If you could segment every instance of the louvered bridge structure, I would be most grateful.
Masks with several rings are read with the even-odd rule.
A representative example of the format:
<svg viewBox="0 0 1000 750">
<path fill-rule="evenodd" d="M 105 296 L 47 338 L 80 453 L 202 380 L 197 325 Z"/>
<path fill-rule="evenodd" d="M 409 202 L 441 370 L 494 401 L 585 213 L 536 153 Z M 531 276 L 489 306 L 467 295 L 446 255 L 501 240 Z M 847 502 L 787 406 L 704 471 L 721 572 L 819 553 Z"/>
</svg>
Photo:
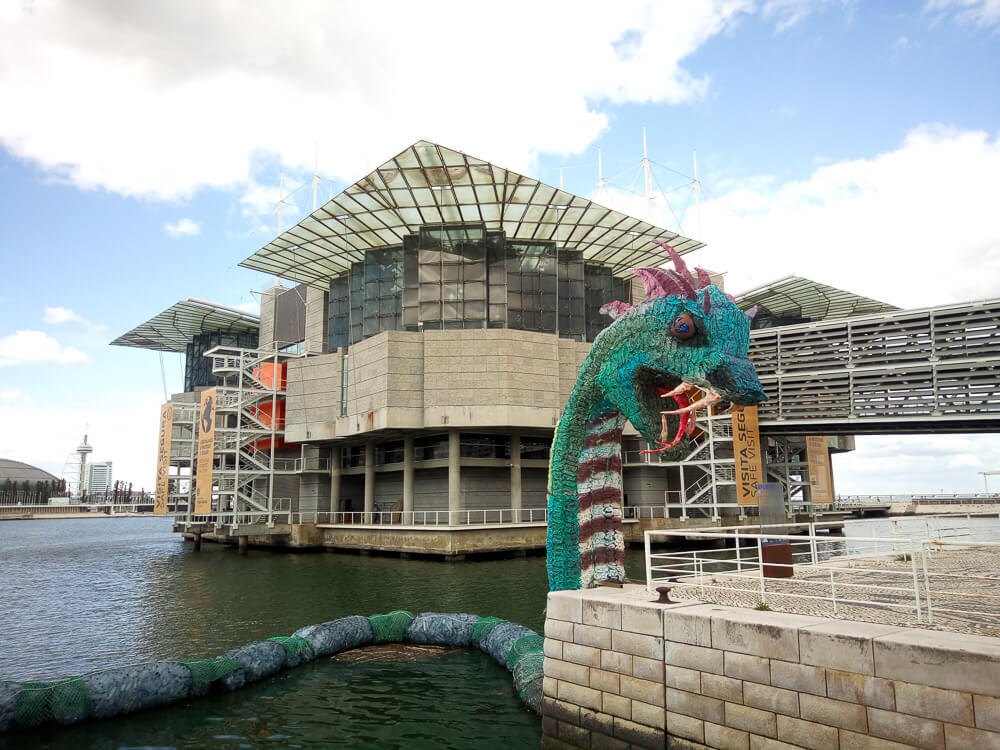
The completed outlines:
<svg viewBox="0 0 1000 750">
<path fill-rule="evenodd" d="M 956 432 L 1000 432 L 1000 299 L 913 310 L 885 312 L 857 317 L 754 330 L 751 335 L 751 357 L 770 400 L 758 409 L 762 434 L 870 434 Z"/>
</svg>

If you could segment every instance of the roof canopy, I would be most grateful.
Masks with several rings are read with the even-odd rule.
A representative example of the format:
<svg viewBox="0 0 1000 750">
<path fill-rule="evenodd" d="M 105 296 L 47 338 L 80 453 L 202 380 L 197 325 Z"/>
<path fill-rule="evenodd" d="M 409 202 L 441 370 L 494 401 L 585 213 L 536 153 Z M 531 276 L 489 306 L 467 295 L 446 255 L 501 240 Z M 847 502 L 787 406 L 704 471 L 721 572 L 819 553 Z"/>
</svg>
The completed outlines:
<svg viewBox="0 0 1000 750">
<path fill-rule="evenodd" d="M 123 346 L 173 352 L 185 352 L 187 344 L 198 334 L 209 332 L 231 332 L 254 331 L 259 330 L 259 317 L 236 309 L 193 298 L 189 298 L 173 305 L 162 312 L 112 341 L 111 345 Z"/>
<path fill-rule="evenodd" d="M 419 141 L 351 186 L 239 264 L 283 278 L 323 287 L 329 279 L 348 270 L 351 263 L 362 260 L 366 250 L 402 245 L 404 235 L 416 232 L 421 225 L 484 223 L 489 230 L 503 229 L 508 239 L 553 241 L 572 249 L 582 251 L 586 261 L 610 266 L 616 275 L 625 276 L 630 267 L 658 266 L 669 259 L 666 252 L 652 240 L 666 241 L 682 254 L 700 248 L 703 244 L 490 163 L 427 141 Z"/>
<path fill-rule="evenodd" d="M 757 305 L 780 317 L 803 318 L 810 321 L 851 317 L 860 315 L 898 310 L 898 307 L 804 278 L 795 276 L 789 276 L 735 296 L 737 306 L 745 310 Z"/>
</svg>

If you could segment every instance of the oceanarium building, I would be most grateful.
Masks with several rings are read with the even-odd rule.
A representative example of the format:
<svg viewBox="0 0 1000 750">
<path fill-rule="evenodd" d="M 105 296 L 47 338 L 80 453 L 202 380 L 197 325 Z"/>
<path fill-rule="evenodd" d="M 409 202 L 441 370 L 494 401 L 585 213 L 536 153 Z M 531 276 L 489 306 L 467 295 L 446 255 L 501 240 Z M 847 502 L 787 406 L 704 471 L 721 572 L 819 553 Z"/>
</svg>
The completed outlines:
<svg viewBox="0 0 1000 750">
<path fill-rule="evenodd" d="M 279 543 L 457 553 L 543 546 L 548 458 L 553 431 L 591 342 L 609 321 L 599 310 L 608 301 L 638 302 L 643 289 L 628 269 L 660 265 L 669 259 L 655 239 L 671 244 L 683 256 L 701 243 L 495 165 L 423 140 L 386 162 L 243 261 L 241 265 L 299 284 L 289 289 L 277 283 L 262 295 L 260 318 L 198 300 L 181 301 L 112 343 L 186 353 L 185 392 L 172 397 L 164 456 L 169 455 L 169 510 L 178 514 L 179 529 L 195 533 L 268 537 Z M 624 496 L 627 522 L 644 516 L 712 521 L 747 510 L 737 503 L 729 416 L 703 420 L 687 461 L 663 463 L 626 431 L 624 450 Z M 891 306 L 792 276 L 737 299 L 741 306 L 762 305 L 758 326 L 776 326 L 892 310 Z M 803 442 L 790 438 L 767 447 L 788 497 L 809 500 Z M 475 542 L 462 542 L 441 527 L 460 531 L 503 523 Z M 830 450 L 850 449 L 851 438 L 828 438 Z M 211 416 L 213 431 L 207 439 L 196 434 Z M 212 439 L 211 453 L 197 447 Z"/>
</svg>

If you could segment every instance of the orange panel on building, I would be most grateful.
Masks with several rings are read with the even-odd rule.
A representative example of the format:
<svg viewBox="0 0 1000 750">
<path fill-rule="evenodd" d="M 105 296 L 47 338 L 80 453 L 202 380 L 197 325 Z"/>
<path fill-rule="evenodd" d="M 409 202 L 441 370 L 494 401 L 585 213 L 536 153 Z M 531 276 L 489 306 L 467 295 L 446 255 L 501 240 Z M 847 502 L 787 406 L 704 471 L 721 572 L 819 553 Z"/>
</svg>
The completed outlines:
<svg viewBox="0 0 1000 750">
<path fill-rule="evenodd" d="M 278 380 L 277 389 L 283 391 L 287 388 L 287 363 L 264 363 L 253 369 L 253 375 L 261 381 L 266 387 L 270 388 L 274 387 L 275 377 L 275 368 L 277 368 L 277 378 Z"/>
</svg>

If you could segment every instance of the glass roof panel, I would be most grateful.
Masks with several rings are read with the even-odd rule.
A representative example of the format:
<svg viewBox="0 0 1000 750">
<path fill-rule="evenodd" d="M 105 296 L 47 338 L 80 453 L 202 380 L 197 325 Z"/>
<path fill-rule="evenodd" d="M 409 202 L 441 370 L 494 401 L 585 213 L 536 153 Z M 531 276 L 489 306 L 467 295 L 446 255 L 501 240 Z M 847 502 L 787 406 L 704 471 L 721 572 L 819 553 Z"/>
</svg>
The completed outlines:
<svg viewBox="0 0 1000 750">
<path fill-rule="evenodd" d="M 254 331 L 259 330 L 259 317 L 236 309 L 193 298 L 189 298 L 173 305 L 162 312 L 112 341 L 111 345 L 184 353 L 187 345 L 197 334 L 216 331 L 225 332 Z"/>
<path fill-rule="evenodd" d="M 347 188 L 324 207 L 260 249 L 240 265 L 323 287 L 331 272 L 361 258 L 360 250 L 398 245 L 403 235 L 421 224 L 485 221 L 487 230 L 503 229 L 513 239 L 556 238 L 570 248 L 610 266 L 617 276 L 627 276 L 629 267 L 660 264 L 668 258 L 666 252 L 652 241 L 653 237 L 669 241 L 682 254 L 701 247 L 700 243 L 598 205 L 586 199 L 453 150 L 422 140 L 377 168 L 372 174 Z"/>
<path fill-rule="evenodd" d="M 735 297 L 737 305 L 744 310 L 757 305 L 780 317 L 801 318 L 811 321 L 842 318 L 898 310 L 896 306 L 801 277 L 790 276 L 740 294 Z"/>
</svg>

